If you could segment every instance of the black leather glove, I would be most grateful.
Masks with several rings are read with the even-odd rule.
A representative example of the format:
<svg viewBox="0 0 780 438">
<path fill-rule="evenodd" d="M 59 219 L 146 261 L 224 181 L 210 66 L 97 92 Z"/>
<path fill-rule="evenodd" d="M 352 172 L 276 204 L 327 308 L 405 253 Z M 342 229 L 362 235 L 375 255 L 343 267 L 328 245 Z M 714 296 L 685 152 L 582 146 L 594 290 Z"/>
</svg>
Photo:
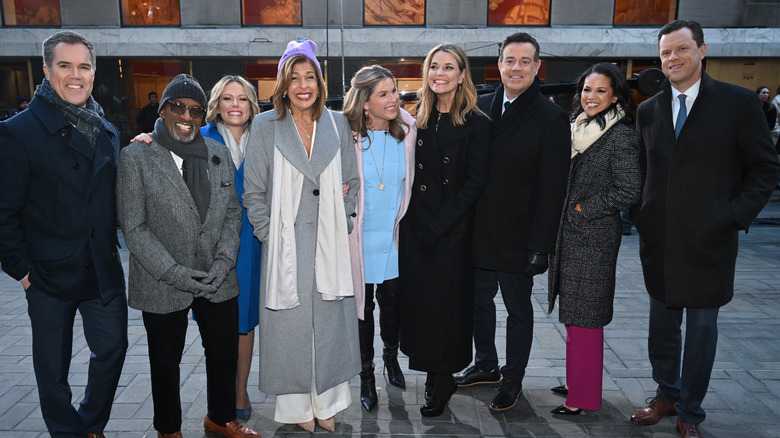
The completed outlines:
<svg viewBox="0 0 780 438">
<path fill-rule="evenodd" d="M 529 251 L 527 255 L 527 263 L 524 269 L 523 274 L 531 278 L 536 275 L 541 274 L 547 271 L 548 267 L 548 254 L 535 251 Z"/>
<path fill-rule="evenodd" d="M 198 280 L 208 277 L 208 273 L 178 265 L 174 265 L 161 276 L 161 280 L 173 287 L 182 291 L 191 293 L 195 295 L 211 293 L 215 292 L 218 288 L 210 284 L 205 284 Z"/>
</svg>

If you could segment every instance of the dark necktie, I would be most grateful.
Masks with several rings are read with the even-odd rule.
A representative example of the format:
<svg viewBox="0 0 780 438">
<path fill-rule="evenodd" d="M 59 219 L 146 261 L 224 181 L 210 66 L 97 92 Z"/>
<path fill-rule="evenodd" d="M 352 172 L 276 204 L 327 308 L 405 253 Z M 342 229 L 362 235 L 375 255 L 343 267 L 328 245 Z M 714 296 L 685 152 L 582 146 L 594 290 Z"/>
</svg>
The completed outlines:
<svg viewBox="0 0 780 438">
<path fill-rule="evenodd" d="M 684 94 L 680 94 L 678 97 L 680 102 L 680 106 L 677 117 L 675 127 L 675 136 L 678 137 L 682 127 L 685 122 L 687 118 L 687 108 L 685 102 L 687 96 Z"/>
<path fill-rule="evenodd" d="M 511 104 L 512 103 L 508 101 L 504 103 L 504 111 L 502 115 L 506 113 L 508 111 Z"/>
</svg>

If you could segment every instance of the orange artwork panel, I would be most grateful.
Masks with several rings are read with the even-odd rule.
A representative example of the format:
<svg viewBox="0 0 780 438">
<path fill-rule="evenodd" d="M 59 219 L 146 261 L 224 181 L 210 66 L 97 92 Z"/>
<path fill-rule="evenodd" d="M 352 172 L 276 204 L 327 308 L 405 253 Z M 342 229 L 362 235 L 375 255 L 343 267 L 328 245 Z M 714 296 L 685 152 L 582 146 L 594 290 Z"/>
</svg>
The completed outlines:
<svg viewBox="0 0 780 438">
<path fill-rule="evenodd" d="M 488 7 L 488 25 L 549 25 L 550 0 L 489 0 Z"/>
<path fill-rule="evenodd" d="M 364 0 L 364 25 L 425 25 L 425 0 Z"/>
<path fill-rule="evenodd" d="M 242 4 L 243 12 L 243 24 L 248 25 L 302 25 L 302 11 L 301 0 L 243 0 Z"/>
<path fill-rule="evenodd" d="M 675 19 L 676 11 L 676 0 L 615 0 L 615 4 L 614 25 L 662 25 Z"/>
</svg>

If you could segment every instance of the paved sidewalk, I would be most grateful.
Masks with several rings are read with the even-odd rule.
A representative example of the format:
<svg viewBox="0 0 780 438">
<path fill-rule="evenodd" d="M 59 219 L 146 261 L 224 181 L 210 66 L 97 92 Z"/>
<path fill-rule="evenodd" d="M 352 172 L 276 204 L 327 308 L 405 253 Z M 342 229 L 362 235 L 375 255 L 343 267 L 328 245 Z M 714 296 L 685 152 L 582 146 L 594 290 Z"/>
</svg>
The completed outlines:
<svg viewBox="0 0 780 438">
<path fill-rule="evenodd" d="M 376 357 L 379 406 L 373 413 L 364 412 L 358 402 L 359 378 L 352 379 L 353 406 L 337 416 L 337 431 L 330 434 L 318 428 L 316 434 L 327 436 L 418 436 L 605 437 L 675 437 L 673 416 L 653 426 L 636 426 L 627 421 L 632 412 L 655 393 L 647 355 L 648 299 L 644 287 L 638 253 L 638 235 L 625 236 L 618 263 L 614 321 L 605 329 L 604 405 L 602 410 L 564 418 L 552 416 L 548 411 L 564 401 L 548 389 L 565 381 L 565 329 L 557 321 L 557 311 L 547 316 L 546 276 L 537 277 L 534 289 L 535 337 L 522 397 L 513 409 L 497 415 L 488 410 L 496 385 L 457 390 L 443 416 L 432 419 L 422 419 L 418 410 L 423 402 L 424 374 L 408 371 L 406 392 L 388 385 L 382 373 L 381 357 Z M 780 202 L 768 204 L 748 235 L 742 234 L 734 300 L 722 309 L 719 317 L 720 337 L 710 390 L 703 406 L 709 415 L 702 428 L 706 437 L 780 437 L 780 430 L 773 423 L 780 411 L 780 343 L 776 334 L 780 317 L 780 215 Z M 48 437 L 39 409 L 30 349 L 30 329 L 22 287 L 4 273 L 0 273 L 0 437 Z M 108 438 L 157 437 L 152 427 L 152 406 L 146 340 L 140 312 L 130 309 L 129 350 L 107 431 Z M 191 322 L 181 369 L 182 400 L 184 415 L 184 437 L 205 437 L 201 422 L 205 413 L 205 363 L 196 326 Z M 303 429 L 273 422 L 273 398 L 256 390 L 257 375 L 250 376 L 250 391 L 254 412 L 248 423 L 265 437 L 305 436 Z M 89 352 L 77 317 L 70 382 L 76 403 L 83 395 Z M 503 362 L 505 310 L 499 296 L 497 303 L 500 310 L 497 345 Z M 381 353 L 379 334 L 375 337 L 376 351 Z M 405 370 L 409 362 L 402 356 L 401 365 Z M 127 267 L 127 250 L 121 253 Z"/>
</svg>

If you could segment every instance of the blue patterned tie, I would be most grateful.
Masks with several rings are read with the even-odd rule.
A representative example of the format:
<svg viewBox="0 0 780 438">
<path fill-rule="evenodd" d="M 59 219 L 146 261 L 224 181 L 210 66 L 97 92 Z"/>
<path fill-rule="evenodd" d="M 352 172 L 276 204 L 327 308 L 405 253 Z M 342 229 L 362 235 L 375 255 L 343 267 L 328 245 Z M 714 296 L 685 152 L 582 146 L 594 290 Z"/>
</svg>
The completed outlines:
<svg viewBox="0 0 780 438">
<path fill-rule="evenodd" d="M 680 106 L 677 117 L 675 127 L 675 136 L 678 137 L 682 127 L 685 122 L 687 118 L 687 108 L 685 102 L 687 96 L 684 94 L 680 94 L 678 97 L 680 102 Z"/>
</svg>

